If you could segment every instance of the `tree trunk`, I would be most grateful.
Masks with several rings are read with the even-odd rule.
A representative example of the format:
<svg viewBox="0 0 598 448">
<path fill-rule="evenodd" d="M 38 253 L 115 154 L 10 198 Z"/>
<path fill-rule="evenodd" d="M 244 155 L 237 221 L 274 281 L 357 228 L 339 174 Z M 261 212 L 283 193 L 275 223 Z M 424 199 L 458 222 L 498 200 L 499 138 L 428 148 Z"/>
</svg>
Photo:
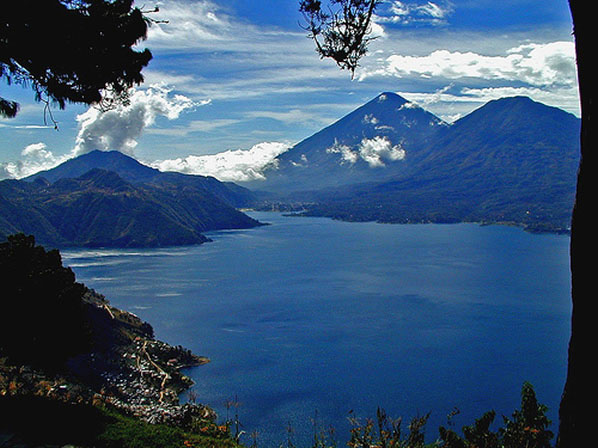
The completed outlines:
<svg viewBox="0 0 598 448">
<path fill-rule="evenodd" d="M 596 65 L 593 60 L 592 40 L 595 35 L 592 28 L 594 3 L 586 0 L 568 0 L 572 16 L 575 41 L 581 105 L 581 158 L 578 175 L 576 197 L 572 217 L 570 255 L 571 259 L 572 301 L 571 337 L 569 346 L 567 379 L 560 406 L 560 424 L 557 444 L 558 448 L 572 448 L 591 446 L 590 432 L 596 433 L 591 424 L 590 419 L 594 413 L 594 391 L 595 373 L 593 360 L 595 349 L 591 348 L 595 335 L 592 331 L 595 319 L 593 315 L 592 298 L 595 294 L 591 284 L 594 267 L 592 261 L 594 241 L 592 233 L 592 190 L 596 191 L 595 183 L 596 175 L 590 171 L 594 165 L 595 154 L 592 145 L 594 97 L 594 87 L 598 79 L 596 75 Z"/>
</svg>

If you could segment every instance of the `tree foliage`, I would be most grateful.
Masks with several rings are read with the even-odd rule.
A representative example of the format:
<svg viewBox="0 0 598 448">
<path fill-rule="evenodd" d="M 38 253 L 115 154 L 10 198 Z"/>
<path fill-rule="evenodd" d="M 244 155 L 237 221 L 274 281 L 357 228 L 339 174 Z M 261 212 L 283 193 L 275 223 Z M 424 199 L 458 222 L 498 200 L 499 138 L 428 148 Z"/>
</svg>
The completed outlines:
<svg viewBox="0 0 598 448">
<path fill-rule="evenodd" d="M 85 320 L 82 298 L 85 291 L 84 285 L 75 282 L 75 276 L 71 269 L 63 267 L 60 254 L 57 250 L 46 251 L 42 246 L 36 246 L 34 237 L 21 234 L 8 236 L 6 242 L 0 243 L 0 270 L 4 279 L 0 304 L 0 354 L 6 355 L 13 361 L 36 365 L 51 366 L 58 365 L 69 357 L 87 348 L 90 342 L 90 332 Z"/>
<path fill-rule="evenodd" d="M 408 432 L 405 436 L 401 429 L 402 419 L 391 419 L 382 408 L 377 408 L 376 420 L 368 419 L 363 423 L 356 418 L 352 416 L 348 419 L 352 425 L 350 439 L 346 445 L 351 448 L 423 448 L 425 445 L 424 434 L 425 427 L 429 418 L 429 414 L 422 416 L 412 418 L 407 428 Z"/>
<path fill-rule="evenodd" d="M 595 381 L 593 377 L 593 347 L 590 342 L 594 334 L 593 289 L 594 272 L 593 265 L 587 262 L 594 255 L 594 245 L 587 243 L 594 237 L 594 208 L 590 199 L 596 188 L 592 170 L 595 165 L 594 136 L 594 116 L 596 82 L 593 43 L 595 39 L 593 25 L 592 2 L 580 0 L 568 0 L 572 17 L 581 108 L 582 127 L 580 136 L 581 156 L 578 173 L 576 195 L 571 222 L 571 246 L 572 302 L 571 337 L 569 346 L 567 378 L 559 411 L 560 422 L 558 446 L 562 448 L 578 446 L 591 437 L 592 428 L 587 410 L 594 404 L 587 391 L 593 388 Z M 306 26 L 320 56 L 333 58 L 341 68 L 349 69 L 353 75 L 361 57 L 366 54 L 372 12 L 379 0 L 329 0 L 330 4 L 340 8 L 335 12 L 324 12 L 321 0 L 300 0 L 300 10 L 308 21 Z"/>
<path fill-rule="evenodd" d="M 538 403 L 533 387 L 530 383 L 524 382 L 521 393 L 521 409 L 514 412 L 511 418 L 504 417 L 505 426 L 500 431 L 504 448 L 516 448 L 520 447 L 539 448 L 550 448 L 550 441 L 553 437 L 553 433 L 547 429 L 552 422 L 546 417 L 547 406 Z"/>
<path fill-rule="evenodd" d="M 147 34 L 147 21 L 137 8 L 132 8 L 132 0 L 21 0 L 3 3 L 0 24 L 0 79 L 10 84 L 19 84 L 31 87 L 39 101 L 55 102 L 62 108 L 69 102 L 96 103 L 101 101 L 103 89 L 112 90 L 118 99 L 133 85 L 142 81 L 141 70 L 152 59 L 149 50 L 138 52 L 130 48 Z M 591 2 L 569 0 L 573 20 L 582 112 L 582 152 L 572 224 L 571 245 L 573 314 L 567 380 L 561 407 L 560 446 L 572 446 L 592 429 L 583 423 L 590 403 L 587 391 L 593 384 L 591 363 L 592 353 L 587 343 L 593 333 L 593 314 L 588 308 L 593 305 L 590 295 L 594 273 L 590 264 L 585 261 L 592 256 L 593 245 L 586 244 L 592 231 L 593 210 L 588 199 L 595 180 L 591 173 L 595 155 L 590 149 L 593 141 L 591 118 L 593 114 L 595 79 L 592 47 L 593 37 Z M 321 57 L 330 57 L 342 68 L 354 72 L 360 59 L 367 51 L 373 11 L 380 0 L 329 0 L 328 12 L 324 11 L 321 0 L 300 0 L 300 9 L 307 21 L 306 27 Z M 18 102 L 0 97 L 0 117 L 14 117 L 18 112 Z"/>
<path fill-rule="evenodd" d="M 454 431 L 443 427 L 439 427 L 440 443 L 443 448 L 551 448 L 550 441 L 554 435 L 549 429 L 551 422 L 546 415 L 547 409 L 545 405 L 538 403 L 533 387 L 529 382 L 525 382 L 522 387 L 521 394 L 521 409 L 513 412 L 511 418 L 503 417 L 504 426 L 495 431 L 490 428 L 496 415 L 495 411 L 489 411 L 484 414 L 471 425 L 462 427 L 463 438 Z"/>
<path fill-rule="evenodd" d="M 90 104 L 102 102 L 102 91 L 111 91 L 112 97 L 123 98 L 130 87 L 143 81 L 141 71 L 148 63 L 152 56 L 149 50 L 136 51 L 132 47 L 147 35 L 148 21 L 140 10 L 132 6 L 133 0 L 20 0 L 3 3 L 0 25 L 0 78 L 8 84 L 22 85 L 33 89 L 36 99 L 47 104 L 56 103 L 62 110 L 68 102 Z M 0 116 L 13 117 L 18 113 L 18 102 L 0 97 Z"/>
<path fill-rule="evenodd" d="M 321 0 L 300 0 L 300 10 L 307 22 L 305 28 L 315 43 L 317 51 L 322 58 L 331 57 L 340 68 L 349 70 L 353 76 L 355 70 L 358 66 L 359 61 L 367 52 L 367 46 L 372 39 L 371 35 L 371 21 L 374 10 L 381 0 L 330 0 L 327 8 L 323 8 Z"/>
</svg>

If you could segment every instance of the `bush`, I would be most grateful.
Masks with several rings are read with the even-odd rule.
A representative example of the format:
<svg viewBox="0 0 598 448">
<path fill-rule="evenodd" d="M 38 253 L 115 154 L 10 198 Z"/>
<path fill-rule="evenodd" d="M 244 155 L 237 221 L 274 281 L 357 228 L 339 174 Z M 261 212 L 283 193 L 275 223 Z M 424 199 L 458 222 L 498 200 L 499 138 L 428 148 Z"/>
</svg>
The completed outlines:
<svg viewBox="0 0 598 448">
<path fill-rule="evenodd" d="M 497 432 L 491 432 L 490 427 L 495 417 L 495 412 L 491 411 L 486 413 L 472 425 L 463 427 L 463 438 L 454 432 L 443 427 L 439 427 L 440 441 L 442 448 L 551 448 L 550 441 L 554 435 L 548 428 L 551 423 L 546 416 L 547 406 L 538 403 L 533 386 L 526 381 L 522 386 L 521 397 L 521 410 L 514 411 L 511 418 L 503 417 L 504 427 L 499 428 Z"/>
<path fill-rule="evenodd" d="M 149 424 L 123 414 L 115 410 L 83 404 L 69 404 L 46 398 L 29 396 L 7 397 L 0 396 L 0 431 L 14 436 L 24 442 L 21 446 L 35 446 L 75 444 L 74 445 L 101 448 L 150 448 L 154 447 L 165 448 L 237 448 L 238 446 L 226 432 L 214 437 L 195 434 L 162 424 Z"/>
<path fill-rule="evenodd" d="M 516 410 L 512 415 L 512 419 L 504 417 L 505 427 L 499 430 L 503 444 L 505 448 L 516 448 L 520 447 L 535 448 L 550 448 L 550 441 L 553 437 L 553 433 L 547 429 L 551 422 L 546 416 L 547 406 L 538 403 L 533 387 L 530 383 L 526 382 L 522 387 L 521 396 L 521 410 Z"/>
<path fill-rule="evenodd" d="M 75 276 L 71 269 L 63 267 L 61 257 L 57 250 L 46 251 L 43 247 L 35 245 L 35 237 L 18 234 L 8 237 L 6 242 L 0 243 L 0 271 L 4 280 L 2 287 L 3 293 L 0 302 L 2 309 L 0 316 L 0 352 L 4 352 L 12 361 L 47 367 L 59 365 L 69 357 L 88 348 L 90 343 L 90 334 L 83 312 L 82 297 L 86 289 L 83 285 L 75 282 Z"/>
</svg>

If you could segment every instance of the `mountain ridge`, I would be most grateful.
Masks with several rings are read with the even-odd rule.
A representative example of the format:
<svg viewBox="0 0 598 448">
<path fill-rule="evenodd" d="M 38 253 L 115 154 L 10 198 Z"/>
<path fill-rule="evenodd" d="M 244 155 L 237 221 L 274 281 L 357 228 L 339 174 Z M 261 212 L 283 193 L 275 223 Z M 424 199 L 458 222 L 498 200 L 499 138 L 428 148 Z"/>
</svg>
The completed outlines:
<svg viewBox="0 0 598 448">
<path fill-rule="evenodd" d="M 105 151 L 95 150 L 70 159 L 51 169 L 38 172 L 22 179 L 28 182 L 44 179 L 52 183 L 62 178 L 70 178 L 79 177 L 94 168 L 98 168 L 114 172 L 128 182 L 135 185 L 143 184 L 187 186 L 202 190 L 214 195 L 236 208 L 245 207 L 255 199 L 253 193 L 248 189 L 230 182 L 222 182 L 211 176 L 192 175 L 175 172 L 163 172 L 143 164 L 137 160 L 119 151 Z"/>
<path fill-rule="evenodd" d="M 120 153 L 95 151 L 68 161 L 50 171 L 38 173 L 25 179 L 31 189 L 49 188 L 51 181 L 83 173 L 91 166 L 114 171 L 131 187 L 160 191 L 165 200 L 176 200 L 173 192 L 192 192 L 215 197 L 233 208 L 300 209 L 306 214 L 358 221 L 409 222 L 507 222 L 534 230 L 567 231 L 573 202 L 579 155 L 580 120 L 571 114 L 521 96 L 492 100 L 450 125 L 424 109 L 391 92 L 384 92 L 280 155 L 266 172 L 266 180 L 239 185 L 223 183 L 212 177 L 158 171 Z M 28 216 L 7 201 L 0 188 L 0 206 L 8 211 L 0 217 L 0 229 L 10 227 L 6 217 L 13 215 L 28 223 L 36 222 L 45 235 L 56 233 L 39 208 L 30 207 Z M 167 217 L 188 215 L 169 213 Z M 122 183 L 119 188 L 130 188 Z"/>
<path fill-rule="evenodd" d="M 212 230 L 252 228 L 262 224 L 246 215 L 193 181 L 183 185 L 171 182 L 135 184 L 128 182 L 115 172 L 99 168 L 93 168 L 78 177 L 59 177 L 53 184 L 41 176 L 30 180 L 8 180 L 0 182 L 0 237 L 19 232 L 35 235 L 37 240 L 44 244 L 62 247 L 155 247 L 201 244 L 210 240 L 202 233 Z"/>
<path fill-rule="evenodd" d="M 302 209 L 304 214 L 357 221 L 410 222 L 505 222 L 520 225 L 530 230 L 567 231 L 574 197 L 579 156 L 580 120 L 571 114 L 554 107 L 546 106 L 521 95 L 491 101 L 450 125 L 441 121 L 429 120 L 427 114 L 417 128 L 430 131 L 410 142 L 411 134 L 403 133 L 388 142 L 404 149 L 404 156 L 360 171 L 354 179 L 337 173 L 354 167 L 343 162 L 335 152 L 328 152 L 328 164 L 322 173 L 306 164 L 302 169 L 283 167 L 273 183 L 264 182 L 259 188 L 272 188 L 277 197 L 263 204 L 263 208 Z M 296 145 L 282 156 L 288 160 L 295 160 L 308 143 L 313 143 L 316 133 Z M 364 110 L 362 106 L 325 129 L 330 134 L 337 124 L 349 119 L 354 123 Z M 386 96 L 399 105 L 393 109 L 405 109 L 406 103 L 398 96 Z M 338 183 L 319 181 L 324 176 L 343 180 Z M 381 94 L 365 105 L 378 105 Z M 355 129 L 352 134 L 365 135 L 365 130 Z M 321 147 L 308 150 L 325 152 L 325 148 Z M 328 143 L 334 136 L 328 135 Z M 349 151 L 357 151 L 354 145 Z M 390 139 L 392 134 L 383 134 Z"/>
<path fill-rule="evenodd" d="M 401 169 L 404 165 L 403 161 L 404 157 L 423 145 L 437 129 L 449 126 L 444 121 L 415 104 L 392 92 L 384 92 L 333 123 L 298 143 L 277 157 L 271 168 L 265 171 L 266 181 L 254 181 L 243 185 L 256 190 L 287 192 L 305 190 L 302 184 L 309 183 L 313 189 L 338 186 L 362 181 L 364 176 L 374 173 L 386 179 L 395 172 L 383 168 Z"/>
</svg>

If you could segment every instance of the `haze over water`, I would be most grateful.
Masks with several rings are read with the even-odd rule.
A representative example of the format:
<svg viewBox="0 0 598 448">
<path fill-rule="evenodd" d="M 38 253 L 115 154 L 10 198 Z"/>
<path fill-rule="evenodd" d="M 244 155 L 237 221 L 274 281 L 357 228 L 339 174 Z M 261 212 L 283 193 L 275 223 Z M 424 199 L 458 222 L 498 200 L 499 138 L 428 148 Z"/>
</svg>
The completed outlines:
<svg viewBox="0 0 598 448">
<path fill-rule="evenodd" d="M 348 436 L 347 418 L 351 409 L 356 417 L 373 417 L 379 405 L 392 417 L 403 416 L 405 432 L 409 418 L 431 412 L 426 434 L 433 441 L 439 424 L 446 425 L 446 415 L 456 407 L 462 412 L 454 420 L 456 430 L 491 409 L 496 410 L 498 423 L 519 406 L 521 386 L 525 380 L 533 383 L 540 402 L 548 405 L 551 420 L 558 422 L 558 405 L 565 380 L 570 313 L 569 237 L 560 235 L 532 235 L 514 227 L 466 225 L 392 225 L 340 222 L 322 218 L 294 218 L 275 213 L 251 213 L 252 217 L 272 225 L 249 230 L 210 233 L 213 242 L 199 246 L 149 250 L 62 250 L 65 264 L 73 268 L 78 280 L 104 294 L 113 305 L 130 311 L 151 323 L 158 338 L 209 357 L 212 363 L 187 371 L 194 380 L 198 401 L 211 405 L 225 419 L 225 402 L 236 398 L 243 431 L 257 431 L 259 447 L 286 445 L 286 427 L 291 424 L 295 443 L 309 443 L 313 433 L 311 420 L 316 414 L 321 427 L 334 426 L 341 445 Z"/>
</svg>

